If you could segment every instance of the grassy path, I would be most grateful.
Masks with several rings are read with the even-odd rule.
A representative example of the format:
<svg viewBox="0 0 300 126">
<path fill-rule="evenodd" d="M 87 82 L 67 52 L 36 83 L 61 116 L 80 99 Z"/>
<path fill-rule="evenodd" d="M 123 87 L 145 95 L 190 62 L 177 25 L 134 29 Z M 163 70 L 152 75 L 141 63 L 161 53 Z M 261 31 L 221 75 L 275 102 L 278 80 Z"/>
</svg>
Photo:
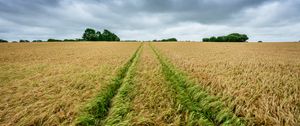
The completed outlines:
<svg viewBox="0 0 300 126">
<path fill-rule="evenodd" d="M 108 125 L 112 126 L 117 125 L 128 125 L 128 121 L 126 120 L 131 117 L 130 113 L 132 110 L 132 101 L 135 97 L 137 95 L 134 81 L 136 73 L 136 69 L 138 62 L 140 58 L 141 53 L 143 49 L 138 53 L 137 53 L 136 57 L 133 61 L 131 66 L 128 70 L 127 75 L 124 79 L 123 83 L 120 88 L 116 96 L 112 99 L 111 108 L 107 117 L 102 123 L 101 125 Z"/>
<path fill-rule="evenodd" d="M 176 112 L 175 104 L 172 97 L 172 92 L 168 88 L 164 79 L 160 68 L 160 64 L 155 55 L 149 46 L 145 46 L 143 52 L 141 56 L 141 62 L 137 66 L 137 73 L 135 77 L 135 88 L 136 96 L 132 102 L 132 107 L 133 109 L 130 114 L 132 116 L 128 120 L 129 125 L 179 125 L 178 120 L 180 115 L 177 115 Z"/>
<path fill-rule="evenodd" d="M 126 93 L 124 94 L 125 96 L 127 92 L 126 90 L 131 88 L 126 85 L 131 85 L 127 83 L 131 83 L 130 78 L 134 77 L 130 74 L 132 74 L 132 68 L 136 63 L 139 57 L 139 55 L 141 51 L 142 46 L 141 44 L 136 51 L 130 59 L 119 71 L 116 77 L 112 80 L 110 84 L 109 84 L 100 91 L 96 98 L 89 103 L 83 111 L 82 113 L 77 120 L 76 125 L 81 125 L 85 126 L 90 125 L 100 125 L 102 121 L 106 118 L 111 107 L 111 103 L 116 94 L 121 94 Z M 115 98 L 118 99 L 122 99 L 122 94 Z M 122 86 L 123 84 L 124 82 L 126 86 Z M 118 102 L 122 102 L 124 101 L 120 101 Z M 127 78 L 129 79 L 124 79 Z"/>
<path fill-rule="evenodd" d="M 149 46 L 145 46 L 142 51 L 140 55 L 139 62 L 134 62 L 133 67 L 129 68 L 128 74 L 123 83 L 117 95 L 113 98 L 111 106 L 112 106 L 106 119 L 101 125 L 105 125 L 112 126 L 116 125 L 120 126 L 135 125 L 179 125 L 179 115 L 176 115 L 176 110 L 174 107 L 175 105 L 172 97 L 172 93 L 168 89 L 166 83 L 160 70 L 159 63 L 154 54 Z"/>
<path fill-rule="evenodd" d="M 154 53 L 155 53 L 161 64 L 163 74 L 164 74 L 165 78 L 169 83 L 169 87 L 173 90 L 176 101 L 176 105 L 180 113 L 182 113 L 186 117 L 181 119 L 185 126 L 186 125 L 242 125 L 246 123 L 236 116 L 221 102 L 215 97 L 208 94 L 193 82 L 188 80 L 186 76 L 181 72 L 179 71 L 160 54 L 154 47 L 150 45 Z"/>
</svg>

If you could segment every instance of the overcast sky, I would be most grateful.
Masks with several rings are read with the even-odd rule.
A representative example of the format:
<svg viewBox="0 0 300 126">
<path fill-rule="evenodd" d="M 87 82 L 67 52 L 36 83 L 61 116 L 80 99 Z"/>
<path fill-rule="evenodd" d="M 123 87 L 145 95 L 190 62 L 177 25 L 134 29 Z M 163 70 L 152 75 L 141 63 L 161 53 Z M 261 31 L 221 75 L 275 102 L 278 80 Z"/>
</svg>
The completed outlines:
<svg viewBox="0 0 300 126">
<path fill-rule="evenodd" d="M 201 41 L 203 37 L 224 35 L 235 32 L 247 34 L 251 41 L 300 41 L 300 0 L 0 0 L 0 39 L 12 40 L 27 39 L 31 40 L 36 39 L 41 39 L 45 40 L 49 38 L 65 39 L 66 38 L 81 38 L 83 32 L 85 28 L 89 27 L 101 30 L 108 29 L 120 36 L 121 40 L 149 40 L 175 37 L 181 40 L 190 40 Z"/>
</svg>

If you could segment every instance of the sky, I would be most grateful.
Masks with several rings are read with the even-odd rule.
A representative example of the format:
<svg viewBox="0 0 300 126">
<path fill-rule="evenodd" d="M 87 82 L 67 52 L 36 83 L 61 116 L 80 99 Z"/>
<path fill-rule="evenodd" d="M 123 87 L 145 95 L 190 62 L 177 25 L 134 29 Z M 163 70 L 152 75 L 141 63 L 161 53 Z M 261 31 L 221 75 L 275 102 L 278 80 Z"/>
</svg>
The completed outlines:
<svg viewBox="0 0 300 126">
<path fill-rule="evenodd" d="M 22 39 L 32 40 L 39 39 L 46 40 L 50 38 L 62 39 L 81 38 L 83 33 L 86 28 L 93 28 L 101 31 L 107 29 L 115 33 L 123 40 L 150 40 L 176 37 L 179 40 L 201 41 L 205 37 L 226 35 L 232 33 L 240 33 L 249 35 L 249 41 L 300 41 L 300 0 L 0 0 L 0 39 L 5 39 L 11 41 L 16 41 Z"/>
</svg>

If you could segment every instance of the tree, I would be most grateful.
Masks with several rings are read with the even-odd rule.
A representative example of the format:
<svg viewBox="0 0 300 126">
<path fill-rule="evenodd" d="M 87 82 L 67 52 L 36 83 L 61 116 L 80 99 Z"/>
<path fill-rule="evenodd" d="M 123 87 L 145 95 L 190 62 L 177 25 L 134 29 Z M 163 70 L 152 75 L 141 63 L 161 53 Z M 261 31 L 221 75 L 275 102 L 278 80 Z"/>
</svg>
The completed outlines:
<svg viewBox="0 0 300 126">
<path fill-rule="evenodd" d="M 110 41 L 110 40 L 111 36 L 110 38 L 111 32 L 106 29 L 105 28 L 102 34 L 103 40 L 106 41 Z"/>
<path fill-rule="evenodd" d="M 227 40 L 230 42 L 237 42 L 239 38 L 237 38 L 239 37 L 233 34 L 231 34 L 227 36 Z"/>
<path fill-rule="evenodd" d="M 118 36 L 106 29 L 104 29 L 102 36 L 104 41 L 120 41 L 120 38 Z"/>
<path fill-rule="evenodd" d="M 233 34 L 229 34 L 227 37 L 229 40 L 229 42 L 245 42 L 249 39 L 247 35 L 243 34 L 235 33 L 231 33 Z"/>
<path fill-rule="evenodd" d="M 82 38 L 87 41 L 97 41 L 98 38 L 95 30 L 90 28 L 87 28 L 84 33 Z"/>
<path fill-rule="evenodd" d="M 216 42 L 217 40 L 218 39 L 214 36 L 213 36 L 211 37 L 210 38 L 210 42 Z"/>
<path fill-rule="evenodd" d="M 99 41 L 103 41 L 104 40 L 100 31 L 97 31 L 96 36 L 97 34 L 97 40 Z"/>
<path fill-rule="evenodd" d="M 241 36 L 242 38 L 242 42 L 245 42 L 249 39 L 247 35 L 246 34 L 242 34 Z"/>
<path fill-rule="evenodd" d="M 220 36 L 216 38 L 216 42 L 225 42 L 226 41 L 226 37 L 224 36 Z"/>
<path fill-rule="evenodd" d="M 113 33 L 112 34 L 113 41 L 120 41 L 120 38 L 116 35 Z"/>
<path fill-rule="evenodd" d="M 20 40 L 19 42 L 23 43 L 24 42 L 31 42 L 28 40 Z"/>
<path fill-rule="evenodd" d="M 211 40 L 208 38 L 203 38 L 202 41 L 205 42 L 209 42 Z"/>
<path fill-rule="evenodd" d="M 9 41 L 2 39 L 1 40 L 0 38 L 0 43 L 4 43 Z"/>
<path fill-rule="evenodd" d="M 169 38 L 168 41 L 177 41 L 177 39 L 175 38 Z"/>
</svg>

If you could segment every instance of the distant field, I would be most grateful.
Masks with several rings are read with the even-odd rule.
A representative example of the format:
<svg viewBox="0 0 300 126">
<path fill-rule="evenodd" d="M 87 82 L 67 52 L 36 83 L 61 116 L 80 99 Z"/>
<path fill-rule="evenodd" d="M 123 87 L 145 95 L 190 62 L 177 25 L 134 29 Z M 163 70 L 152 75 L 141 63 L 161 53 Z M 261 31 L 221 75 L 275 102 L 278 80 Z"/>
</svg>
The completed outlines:
<svg viewBox="0 0 300 126">
<path fill-rule="evenodd" d="M 125 43 L 93 43 L 83 42 L 81 43 L 22 43 L 0 44 L 0 125 L 271 125 L 300 125 L 300 43 Z"/>
</svg>

